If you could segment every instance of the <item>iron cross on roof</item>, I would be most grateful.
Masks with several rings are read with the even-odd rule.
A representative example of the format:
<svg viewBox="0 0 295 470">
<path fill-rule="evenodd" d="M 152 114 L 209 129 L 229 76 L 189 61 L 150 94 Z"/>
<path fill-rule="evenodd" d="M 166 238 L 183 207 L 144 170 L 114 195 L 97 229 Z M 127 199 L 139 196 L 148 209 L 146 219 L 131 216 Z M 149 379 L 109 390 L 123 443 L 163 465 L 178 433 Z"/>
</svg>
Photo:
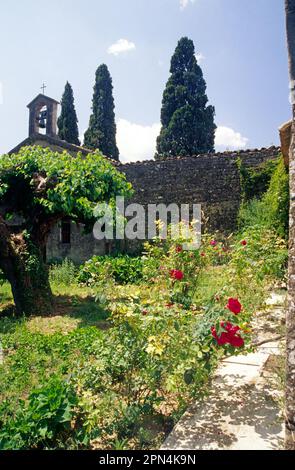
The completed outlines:
<svg viewBox="0 0 295 470">
<path fill-rule="evenodd" d="M 41 88 L 43 91 L 43 96 L 45 91 L 45 90 L 47 87 L 43 82 L 43 86 L 42 84 Z"/>
</svg>

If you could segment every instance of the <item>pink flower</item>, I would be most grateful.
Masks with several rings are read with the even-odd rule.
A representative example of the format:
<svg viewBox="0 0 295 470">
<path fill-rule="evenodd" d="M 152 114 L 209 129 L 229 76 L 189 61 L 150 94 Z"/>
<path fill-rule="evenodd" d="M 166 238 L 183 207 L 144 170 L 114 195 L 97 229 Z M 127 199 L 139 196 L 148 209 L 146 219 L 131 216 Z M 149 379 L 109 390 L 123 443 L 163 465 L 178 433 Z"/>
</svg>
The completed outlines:
<svg viewBox="0 0 295 470">
<path fill-rule="evenodd" d="M 215 247 L 217 244 L 216 240 L 212 240 L 210 243 L 211 246 Z"/>
<path fill-rule="evenodd" d="M 240 303 L 238 299 L 230 298 L 226 307 L 228 309 L 233 313 L 236 315 L 240 313 L 242 309 L 242 305 Z"/>
</svg>

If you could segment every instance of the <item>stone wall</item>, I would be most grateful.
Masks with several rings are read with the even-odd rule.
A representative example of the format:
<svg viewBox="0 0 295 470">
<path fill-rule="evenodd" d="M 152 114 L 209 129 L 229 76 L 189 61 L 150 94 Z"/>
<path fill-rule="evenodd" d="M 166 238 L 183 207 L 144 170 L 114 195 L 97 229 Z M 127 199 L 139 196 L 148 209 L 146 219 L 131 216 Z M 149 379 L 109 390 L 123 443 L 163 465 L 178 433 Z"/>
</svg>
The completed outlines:
<svg viewBox="0 0 295 470">
<path fill-rule="evenodd" d="M 51 233 L 47 244 L 46 253 L 46 257 L 49 262 L 59 262 L 66 258 L 71 259 L 74 263 L 79 264 L 89 259 L 94 255 L 104 255 L 108 250 L 108 246 L 106 242 L 98 241 L 94 238 L 92 233 L 86 235 L 83 230 L 83 226 L 72 222 L 71 225 L 71 243 L 62 243 L 61 232 L 61 225 L 60 223 L 55 226 Z"/>
<path fill-rule="evenodd" d="M 220 153 L 190 157 L 172 157 L 166 160 L 158 161 L 151 160 L 126 164 L 116 164 L 117 169 L 123 172 L 132 184 L 135 192 L 131 202 L 139 203 L 143 205 L 164 203 L 168 205 L 172 203 L 183 204 L 201 204 L 207 228 L 212 231 L 230 232 L 236 228 L 236 221 L 241 199 L 240 177 L 237 162 L 239 157 L 245 166 L 254 168 L 266 161 L 278 157 L 281 148 L 275 147 L 256 150 Z M 67 257 L 76 262 L 81 262 L 87 260 L 94 254 L 103 254 L 110 249 L 109 245 L 95 240 L 92 234 L 84 236 L 82 228 L 72 224 L 72 231 L 71 244 L 67 246 L 61 245 L 60 230 L 57 226 L 50 236 L 47 249 L 47 259 L 60 259 Z M 138 248 L 138 243 L 127 243 L 124 248 L 128 251 L 133 251 Z"/>
<path fill-rule="evenodd" d="M 128 180 L 132 182 L 135 193 L 132 201 L 145 205 L 151 203 L 201 204 L 205 217 L 208 221 L 207 225 L 209 230 L 220 230 L 226 232 L 236 228 L 236 220 L 241 200 L 240 176 L 237 162 L 239 157 L 246 167 L 256 167 L 266 161 L 278 157 L 281 148 L 275 147 L 265 149 L 220 153 L 190 157 L 181 157 L 168 159 L 160 161 L 149 161 L 125 164 L 118 167 L 119 170 L 124 172 Z"/>
</svg>

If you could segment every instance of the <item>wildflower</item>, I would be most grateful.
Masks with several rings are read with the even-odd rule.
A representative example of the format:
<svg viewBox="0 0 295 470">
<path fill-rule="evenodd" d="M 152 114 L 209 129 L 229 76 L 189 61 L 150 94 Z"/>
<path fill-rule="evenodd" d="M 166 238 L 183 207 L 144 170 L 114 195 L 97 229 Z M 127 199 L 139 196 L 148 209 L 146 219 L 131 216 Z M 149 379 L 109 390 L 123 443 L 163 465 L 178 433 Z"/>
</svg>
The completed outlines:
<svg viewBox="0 0 295 470">
<path fill-rule="evenodd" d="M 177 246 L 176 248 L 176 252 L 179 253 L 181 253 L 183 250 L 182 246 Z"/>
<path fill-rule="evenodd" d="M 216 240 L 211 240 L 210 245 L 213 247 L 215 247 L 217 244 Z"/>
<path fill-rule="evenodd" d="M 246 240 L 242 240 L 241 243 L 242 246 L 247 246 L 247 241 Z"/>
</svg>

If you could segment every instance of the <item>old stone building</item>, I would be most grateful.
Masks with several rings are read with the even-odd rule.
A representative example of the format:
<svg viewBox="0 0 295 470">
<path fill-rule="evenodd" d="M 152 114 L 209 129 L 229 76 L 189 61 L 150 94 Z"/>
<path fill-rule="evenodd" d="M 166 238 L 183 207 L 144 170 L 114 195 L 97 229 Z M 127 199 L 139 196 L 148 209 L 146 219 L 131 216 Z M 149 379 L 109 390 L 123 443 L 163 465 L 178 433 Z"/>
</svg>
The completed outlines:
<svg viewBox="0 0 295 470">
<path fill-rule="evenodd" d="M 202 155 L 191 157 L 173 157 L 160 161 L 149 160 L 142 162 L 124 164 L 113 161 L 119 171 L 123 172 L 134 187 L 134 195 L 131 202 L 136 202 L 146 206 L 150 204 L 201 204 L 208 229 L 228 232 L 235 229 L 237 216 L 241 200 L 240 174 L 237 162 L 242 161 L 244 166 L 254 168 L 266 161 L 277 158 L 281 148 L 274 147 L 260 149 Z M 55 151 L 61 152 L 65 150 L 74 156 L 78 152 L 88 155 L 89 150 L 68 143 L 59 139 L 56 132 L 57 126 L 57 112 L 58 102 L 40 93 L 28 106 L 30 112 L 29 123 L 29 137 L 12 150 L 11 154 L 17 152 L 22 146 L 37 145 L 50 148 Z M 95 254 L 104 254 L 110 251 L 111 243 L 97 241 L 92 234 L 84 234 L 83 226 L 75 224 L 68 220 L 64 220 L 54 228 L 49 238 L 47 246 L 47 261 L 62 260 L 67 257 L 78 263 L 86 260 Z M 130 251 L 139 245 L 126 241 L 120 247 Z"/>
</svg>

